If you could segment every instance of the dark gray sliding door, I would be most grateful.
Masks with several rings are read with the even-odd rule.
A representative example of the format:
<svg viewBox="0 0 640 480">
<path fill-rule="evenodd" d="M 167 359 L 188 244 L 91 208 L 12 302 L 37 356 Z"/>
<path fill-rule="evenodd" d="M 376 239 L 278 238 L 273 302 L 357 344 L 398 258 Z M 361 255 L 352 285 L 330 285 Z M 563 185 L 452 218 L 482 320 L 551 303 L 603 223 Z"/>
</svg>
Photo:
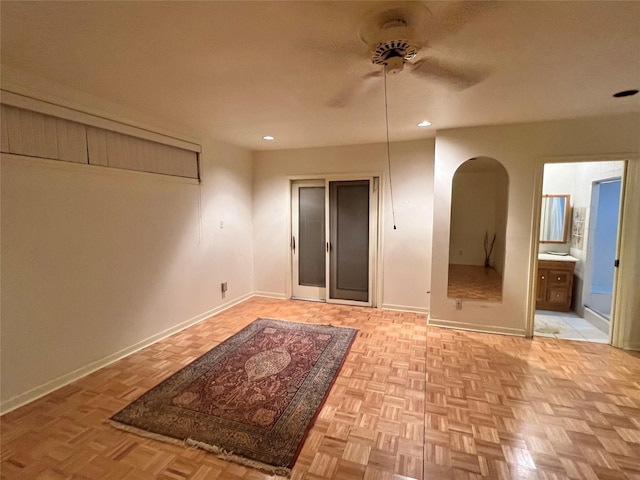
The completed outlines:
<svg viewBox="0 0 640 480">
<path fill-rule="evenodd" d="M 369 211 L 370 205 L 369 190 L 369 180 L 359 180 L 357 181 L 329 181 L 330 239 L 329 248 L 330 252 L 330 268 L 329 299 L 369 302 Z"/>
</svg>

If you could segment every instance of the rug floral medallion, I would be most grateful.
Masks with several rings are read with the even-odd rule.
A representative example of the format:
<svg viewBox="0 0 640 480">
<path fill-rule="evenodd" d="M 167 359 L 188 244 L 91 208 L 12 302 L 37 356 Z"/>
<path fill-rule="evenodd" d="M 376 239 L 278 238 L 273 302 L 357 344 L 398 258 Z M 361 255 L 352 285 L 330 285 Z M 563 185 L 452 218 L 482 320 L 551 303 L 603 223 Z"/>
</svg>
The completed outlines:
<svg viewBox="0 0 640 480">
<path fill-rule="evenodd" d="M 302 444 L 336 377 L 357 332 L 356 329 L 269 319 L 257 319 L 238 333 L 214 348 L 145 394 L 111 418 L 111 423 L 118 428 L 167 441 L 197 446 L 231 460 L 281 475 L 288 475 L 296 459 Z"/>
</svg>

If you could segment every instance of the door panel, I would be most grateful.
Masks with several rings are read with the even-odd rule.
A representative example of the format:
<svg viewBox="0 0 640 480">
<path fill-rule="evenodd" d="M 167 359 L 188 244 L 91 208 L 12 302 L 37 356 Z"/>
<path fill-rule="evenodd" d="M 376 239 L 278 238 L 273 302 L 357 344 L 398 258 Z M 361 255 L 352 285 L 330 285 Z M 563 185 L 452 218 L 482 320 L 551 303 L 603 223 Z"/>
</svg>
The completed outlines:
<svg viewBox="0 0 640 480">
<path fill-rule="evenodd" d="M 591 216 L 589 223 L 587 257 L 586 261 L 590 273 L 584 300 L 585 305 L 607 319 L 610 319 L 612 302 L 614 275 L 614 262 L 617 257 L 618 228 L 621 190 L 621 178 L 597 182 L 592 186 Z"/>
<path fill-rule="evenodd" d="M 545 297 L 544 292 L 546 292 L 547 288 L 548 270 L 542 269 L 538 269 L 538 279 L 536 295 L 536 302 L 545 302 Z"/>
<path fill-rule="evenodd" d="M 316 181 L 295 182 L 292 187 L 292 237 L 291 241 L 292 259 L 292 297 L 301 299 L 325 301 L 326 267 L 325 236 L 325 193 L 324 180 Z"/>
<path fill-rule="evenodd" d="M 300 187 L 299 192 L 299 280 L 299 284 L 307 286 L 324 287 L 326 282 L 325 277 L 325 187 Z"/>
<path fill-rule="evenodd" d="M 341 181 L 329 182 L 330 228 L 330 281 L 329 290 L 331 299 L 368 302 L 369 300 L 369 180 L 363 181 Z"/>
</svg>

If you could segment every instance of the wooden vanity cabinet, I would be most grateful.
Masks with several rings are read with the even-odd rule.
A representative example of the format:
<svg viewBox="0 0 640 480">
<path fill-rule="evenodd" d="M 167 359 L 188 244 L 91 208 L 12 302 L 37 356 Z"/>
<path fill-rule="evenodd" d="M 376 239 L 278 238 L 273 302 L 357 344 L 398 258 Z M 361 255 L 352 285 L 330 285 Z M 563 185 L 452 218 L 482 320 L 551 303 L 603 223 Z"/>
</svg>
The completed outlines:
<svg viewBox="0 0 640 480">
<path fill-rule="evenodd" d="M 573 275 L 574 274 L 575 262 L 569 261 L 558 261 L 538 260 L 538 267 L 536 309 L 540 310 L 569 311 L 572 297 Z"/>
</svg>

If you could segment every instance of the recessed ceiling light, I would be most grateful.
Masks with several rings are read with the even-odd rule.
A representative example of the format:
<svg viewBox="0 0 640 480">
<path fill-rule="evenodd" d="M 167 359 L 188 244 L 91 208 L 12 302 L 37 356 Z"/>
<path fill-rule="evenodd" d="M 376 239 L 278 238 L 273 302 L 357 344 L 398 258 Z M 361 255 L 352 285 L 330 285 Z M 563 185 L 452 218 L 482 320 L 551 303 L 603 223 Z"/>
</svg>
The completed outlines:
<svg viewBox="0 0 640 480">
<path fill-rule="evenodd" d="M 634 95 L 638 93 L 640 91 L 637 89 L 630 89 L 632 90 L 627 90 L 618 92 L 614 94 L 613 93 L 613 97 L 619 98 L 620 97 L 625 97 Z"/>
<path fill-rule="evenodd" d="M 432 125 L 432 123 L 428 121 L 424 120 L 417 124 L 418 127 L 427 127 Z"/>
<path fill-rule="evenodd" d="M 267 135 L 262 137 L 264 140 L 271 141 L 275 140 L 275 137 L 270 135 Z"/>
</svg>

